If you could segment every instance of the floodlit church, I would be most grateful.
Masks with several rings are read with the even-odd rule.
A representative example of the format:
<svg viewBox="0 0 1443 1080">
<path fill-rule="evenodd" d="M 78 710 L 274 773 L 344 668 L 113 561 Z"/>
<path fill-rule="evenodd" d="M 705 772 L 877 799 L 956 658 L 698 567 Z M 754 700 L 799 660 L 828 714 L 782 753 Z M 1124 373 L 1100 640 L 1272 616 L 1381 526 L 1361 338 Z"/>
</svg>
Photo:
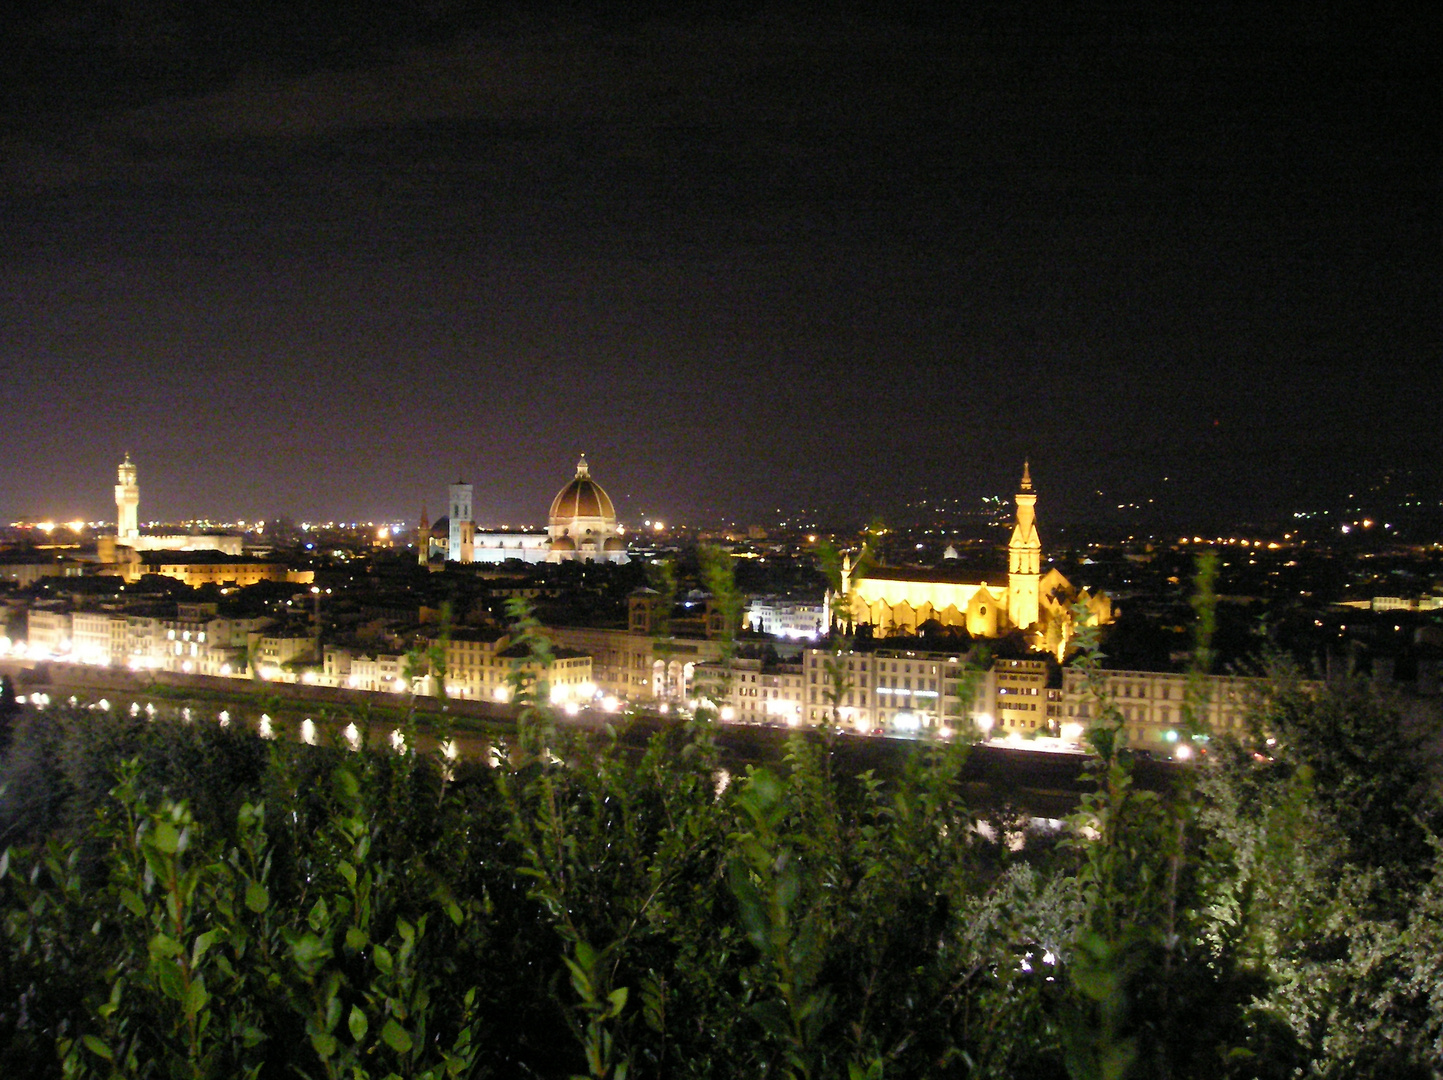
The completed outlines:
<svg viewBox="0 0 1443 1080">
<path fill-rule="evenodd" d="M 1084 603 L 1097 625 L 1112 621 L 1112 604 L 1105 594 L 1076 589 L 1057 568 L 1041 573 L 1042 547 L 1035 521 L 1036 497 L 1026 462 L 1016 500 L 1016 521 L 1008 548 L 1008 573 L 965 581 L 953 571 L 878 567 L 865 574 L 855 573 L 849 559 L 843 566 L 842 589 L 846 602 L 837 609 L 849 612 L 854 626 L 870 625 L 876 637 L 915 635 L 925 623 L 936 621 L 942 627 L 964 627 L 972 637 L 995 638 L 1021 630 L 1031 648 L 1062 654 L 1073 632 L 1074 604 Z"/>
<path fill-rule="evenodd" d="M 628 562 L 626 543 L 610 496 L 591 476 L 584 454 L 579 460 L 575 476 L 551 501 L 546 532 L 475 531 L 472 505 L 474 486 L 459 480 L 449 488 L 449 517 L 432 528 L 432 535 L 442 534 L 435 546 L 444 546 L 446 560 L 462 563 L 500 563 L 513 558 L 528 563 L 579 561 L 621 563 Z M 430 550 L 422 545 L 423 558 Z"/>
</svg>

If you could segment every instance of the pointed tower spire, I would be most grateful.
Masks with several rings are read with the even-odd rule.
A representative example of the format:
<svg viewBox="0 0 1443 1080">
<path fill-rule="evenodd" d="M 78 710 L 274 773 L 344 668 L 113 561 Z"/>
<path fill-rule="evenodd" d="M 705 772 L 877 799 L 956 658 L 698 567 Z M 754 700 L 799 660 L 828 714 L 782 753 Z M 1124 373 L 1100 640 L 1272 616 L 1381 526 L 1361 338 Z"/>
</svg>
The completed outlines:
<svg viewBox="0 0 1443 1080">
<path fill-rule="evenodd" d="M 1016 523 L 1009 546 L 1009 585 L 1008 618 L 1014 627 L 1025 629 L 1037 622 L 1039 615 L 1039 598 L 1041 547 L 1035 524 L 1035 509 L 1036 497 L 1030 475 L 1030 462 L 1025 460 L 1021 484 L 1015 498 L 1016 510 Z"/>
<path fill-rule="evenodd" d="M 589 478 L 589 469 L 584 451 L 580 457 L 577 466 L 576 478 L 579 479 Z"/>
</svg>

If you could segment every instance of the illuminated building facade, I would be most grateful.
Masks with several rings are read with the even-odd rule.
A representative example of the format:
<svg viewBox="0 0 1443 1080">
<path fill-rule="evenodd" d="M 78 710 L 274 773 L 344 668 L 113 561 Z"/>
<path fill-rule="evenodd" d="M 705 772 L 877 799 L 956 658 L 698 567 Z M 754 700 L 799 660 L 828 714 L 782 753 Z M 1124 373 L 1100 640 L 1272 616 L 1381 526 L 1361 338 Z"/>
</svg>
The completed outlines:
<svg viewBox="0 0 1443 1080">
<path fill-rule="evenodd" d="M 754 631 L 780 637 L 799 640 L 815 640 L 824 635 L 830 623 L 828 599 L 810 600 L 771 596 L 756 596 L 749 599 L 742 621 Z"/>
<path fill-rule="evenodd" d="M 612 501 L 603 488 L 590 477 L 589 469 L 584 454 L 578 461 L 576 476 L 554 498 L 550 509 L 547 532 L 551 551 L 548 562 L 579 561 L 624 563 L 628 561 L 625 542 L 622 538 Z"/>
<path fill-rule="evenodd" d="M 838 723 L 862 732 L 876 729 L 904 731 L 935 730 L 958 722 L 959 716 L 992 714 L 995 682 L 992 672 L 978 673 L 968 670 L 965 654 L 881 649 L 871 652 L 843 652 L 836 659 L 844 673 L 844 684 L 836 710 Z M 833 654 L 826 649 L 805 649 L 802 656 L 805 682 L 804 718 L 813 725 L 831 722 L 835 683 L 827 665 Z"/>
<path fill-rule="evenodd" d="M 117 542 L 134 548 L 139 537 L 138 514 L 139 493 L 136 469 L 127 452 L 122 463 L 118 467 L 118 480 L 115 490 L 117 509 Z"/>
<path fill-rule="evenodd" d="M 311 584 L 314 578 L 313 570 L 293 570 L 281 563 L 228 555 L 213 551 L 178 551 L 164 554 L 152 553 L 143 558 L 128 560 L 118 564 L 119 573 L 128 583 L 136 581 L 145 574 L 154 574 L 174 578 L 194 588 L 210 584 L 219 586 L 244 588 L 265 581 L 286 581 L 296 584 Z"/>
<path fill-rule="evenodd" d="M 1182 673 L 1110 670 L 1101 673 L 1101 691 L 1123 720 L 1122 737 L 1126 745 L 1172 756 L 1178 747 L 1187 743 L 1183 709 L 1189 677 Z M 1249 709 L 1269 686 L 1269 679 L 1229 675 L 1206 675 L 1198 683 L 1204 699 L 1196 704 L 1196 717 L 1215 733 L 1242 734 Z M 1096 717 L 1097 703 L 1082 671 L 1066 670 L 1063 683 L 1064 723 L 1076 723 L 1085 729 Z"/>
<path fill-rule="evenodd" d="M 693 682 L 696 696 L 712 701 L 718 707 L 720 719 L 726 722 L 797 726 L 806 722 L 804 665 L 783 663 L 765 664 L 761 660 L 738 658 L 728 666 L 718 662 L 701 663 L 695 666 Z"/>
<path fill-rule="evenodd" d="M 449 556 L 455 561 L 466 563 L 474 562 L 474 524 L 472 514 L 473 486 L 459 479 L 456 483 L 450 486 L 449 493 L 450 510 L 449 521 L 448 553 L 455 553 Z"/>
<path fill-rule="evenodd" d="M 1022 630 L 1030 646 L 1062 656 L 1072 633 L 1075 603 L 1084 603 L 1096 625 L 1112 622 L 1111 601 L 1104 595 L 1076 589 L 1057 568 L 1041 573 L 1042 549 L 1035 518 L 1036 495 L 1026 463 L 1016 500 L 1016 519 L 1008 550 L 1008 574 L 969 580 L 950 570 L 878 568 L 860 578 L 852 573 L 850 560 L 844 561 L 842 586 L 846 602 L 838 608 L 849 613 L 853 625 L 869 624 L 877 637 L 916 635 L 923 624 L 934 621 L 942 627 L 964 627 L 972 637 L 993 638 Z"/>
<path fill-rule="evenodd" d="M 149 551 L 212 551 L 234 556 L 242 555 L 243 541 L 239 535 L 213 533 L 192 535 L 186 534 L 153 535 L 140 533 L 138 519 L 139 491 L 137 469 L 127 454 L 118 467 L 115 491 L 117 514 L 117 531 L 114 541 L 116 546 L 138 552 Z M 102 545 L 102 562 L 125 561 L 119 554 L 113 556 L 107 551 L 108 545 Z"/>
<path fill-rule="evenodd" d="M 529 563 L 578 561 L 624 563 L 630 560 L 611 498 L 591 476 L 584 454 L 578 463 L 576 475 L 552 500 L 546 532 L 475 531 L 472 506 L 473 486 L 460 481 L 450 488 L 450 514 L 443 531 L 439 522 L 433 527 L 431 546 L 444 548 L 446 560 L 462 563 L 499 563 L 514 559 Z M 438 542 L 434 535 L 438 530 L 443 532 Z"/>
</svg>

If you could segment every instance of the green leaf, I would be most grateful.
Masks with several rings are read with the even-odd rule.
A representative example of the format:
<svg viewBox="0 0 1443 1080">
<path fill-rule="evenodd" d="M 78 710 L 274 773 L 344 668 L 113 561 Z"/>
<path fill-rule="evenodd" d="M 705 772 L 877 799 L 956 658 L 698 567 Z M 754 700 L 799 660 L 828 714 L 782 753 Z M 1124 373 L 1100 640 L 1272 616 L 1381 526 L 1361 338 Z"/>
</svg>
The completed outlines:
<svg viewBox="0 0 1443 1080">
<path fill-rule="evenodd" d="M 314 931 L 320 932 L 328 920 L 329 911 L 323 896 L 313 906 L 308 915 L 308 923 Z"/>
<path fill-rule="evenodd" d="M 347 768 L 338 768 L 333 777 L 333 783 L 336 794 L 345 802 L 354 801 L 359 794 L 360 788 L 359 782 L 355 775 Z"/>
<path fill-rule="evenodd" d="M 334 1055 L 337 1051 L 338 1043 L 334 1036 L 324 1032 L 312 1032 L 311 1037 L 312 1045 L 321 1058 L 326 1059 Z"/>
<path fill-rule="evenodd" d="M 174 938 L 159 932 L 150 939 L 148 947 L 151 958 L 170 958 L 180 955 L 183 950 L 180 944 Z"/>
<path fill-rule="evenodd" d="M 381 1034 L 383 1041 L 395 1051 L 403 1054 L 409 1052 L 412 1046 L 412 1039 L 410 1035 L 394 1018 L 389 1018 L 383 1028 Z"/>
<path fill-rule="evenodd" d="M 158 850 L 169 855 L 175 854 L 180 844 L 180 833 L 170 822 L 158 821 L 149 842 Z"/>
<path fill-rule="evenodd" d="M 771 950 L 770 925 L 759 890 L 751 880 L 748 870 L 740 859 L 732 859 L 728 867 L 729 885 L 738 902 L 741 920 L 750 940 L 763 954 Z"/>
<path fill-rule="evenodd" d="M 789 1038 L 791 1034 L 789 1016 L 785 1007 L 779 1000 L 764 1000 L 753 1005 L 750 1010 L 753 1016 L 770 1035 L 783 1039 Z"/>
<path fill-rule="evenodd" d="M 364 948 L 369 942 L 369 936 L 363 931 L 354 926 L 347 929 L 345 940 L 346 946 L 351 949 L 358 951 Z"/>
<path fill-rule="evenodd" d="M 348 1026 L 353 1039 L 357 1044 L 363 1040 L 368 1030 L 368 1022 L 366 1016 L 357 1005 L 353 1005 L 348 1018 Z"/>
<path fill-rule="evenodd" d="M 626 1004 L 628 999 L 628 988 L 621 987 L 614 990 L 607 996 L 607 1000 L 611 1003 L 611 1008 L 608 1015 L 611 1017 L 619 1016 Z"/>
<path fill-rule="evenodd" d="M 203 977 L 198 976 L 191 983 L 184 995 L 183 1008 L 187 1017 L 199 1014 L 205 1007 L 210 998 L 205 986 Z"/>
<path fill-rule="evenodd" d="M 588 972 L 575 961 L 563 955 L 563 961 L 572 973 L 572 984 L 579 997 L 586 1001 L 594 1000 L 594 993 Z"/>
<path fill-rule="evenodd" d="M 81 1037 L 85 1045 L 91 1052 L 108 1061 L 113 1061 L 112 1052 L 107 1044 L 94 1035 L 86 1034 Z"/>
<path fill-rule="evenodd" d="M 176 1002 L 181 1002 L 185 994 L 184 981 L 178 964 L 171 960 L 159 960 L 153 962 L 154 973 L 162 993 Z"/>
<path fill-rule="evenodd" d="M 331 950 L 324 941 L 312 934 L 306 934 L 297 938 L 292 944 L 293 959 L 307 972 L 312 974 L 331 956 Z"/>
<path fill-rule="evenodd" d="M 341 875 L 348 885 L 354 888 L 356 881 L 356 872 L 351 863 L 345 860 L 341 860 L 337 865 L 337 872 Z"/>
<path fill-rule="evenodd" d="M 259 914 L 265 912 L 269 906 L 270 900 L 267 889 L 258 882 L 252 881 L 246 887 L 245 902 L 248 909 L 254 913 Z"/>
<path fill-rule="evenodd" d="M 575 955 L 578 963 L 589 972 L 595 965 L 595 952 L 587 942 L 578 939 L 575 946 Z"/>
<path fill-rule="evenodd" d="M 394 968 L 393 959 L 391 953 L 385 947 L 378 944 L 375 947 L 373 953 L 373 960 L 377 969 L 384 974 L 390 974 Z"/>
<path fill-rule="evenodd" d="M 192 953 L 192 966 L 198 965 L 209 948 L 217 942 L 225 938 L 226 934 L 222 928 L 215 928 L 198 936 L 194 943 Z"/>
</svg>

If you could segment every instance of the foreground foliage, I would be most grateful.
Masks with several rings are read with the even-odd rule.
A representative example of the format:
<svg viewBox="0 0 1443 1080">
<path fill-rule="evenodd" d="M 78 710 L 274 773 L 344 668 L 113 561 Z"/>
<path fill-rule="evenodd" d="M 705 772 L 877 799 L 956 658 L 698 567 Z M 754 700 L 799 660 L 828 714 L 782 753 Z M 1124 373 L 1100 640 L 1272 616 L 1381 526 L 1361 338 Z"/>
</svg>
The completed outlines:
<svg viewBox="0 0 1443 1080">
<path fill-rule="evenodd" d="M 87 1077 L 1041 1077 L 1438 1077 L 1443 1053 L 1443 878 L 1437 797 L 1388 705 L 1351 686 L 1316 694 L 1282 678 L 1259 708 L 1250 740 L 1227 744 L 1167 798 L 1135 788 L 1126 762 L 1104 754 L 1095 791 L 1060 836 L 1033 832 L 1022 850 L 978 832 L 957 780 L 966 748 L 920 745 L 896 782 L 836 774 L 828 735 L 795 738 L 785 772 L 727 776 L 704 720 L 674 727 L 630 755 L 613 733 L 576 735 L 533 708 L 495 767 L 391 750 L 319 748 L 229 730 L 63 710 L 26 713 L 5 760 L 0 874 L 0 1055 L 5 1075 Z"/>
</svg>

